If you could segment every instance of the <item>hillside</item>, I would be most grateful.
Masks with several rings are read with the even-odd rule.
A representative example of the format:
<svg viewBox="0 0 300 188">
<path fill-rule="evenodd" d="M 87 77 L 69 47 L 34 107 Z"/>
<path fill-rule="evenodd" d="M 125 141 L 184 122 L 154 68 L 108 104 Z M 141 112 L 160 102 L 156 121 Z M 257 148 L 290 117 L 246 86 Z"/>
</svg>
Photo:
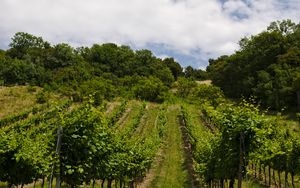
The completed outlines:
<svg viewBox="0 0 300 188">
<path fill-rule="evenodd" d="M 297 157 L 293 153 L 297 151 L 294 145 L 299 142 L 286 142 L 299 138 L 299 123 L 283 120 L 278 124 L 278 117 L 264 117 L 252 106 L 239 105 L 233 108 L 220 94 L 213 96 L 207 95 L 198 100 L 192 94 L 185 97 L 188 101 L 176 97 L 171 101 L 160 104 L 142 101 L 118 99 L 111 102 L 105 102 L 100 105 L 95 104 L 95 101 L 90 99 L 88 103 L 73 103 L 67 100 L 62 100 L 41 105 L 33 104 L 31 109 L 37 109 L 24 116 L 13 115 L 18 118 L 2 118 L 1 131 L 1 179 L 12 184 L 32 184 L 27 186 L 31 187 L 36 180 L 39 186 L 46 186 L 52 176 L 56 180 L 61 177 L 62 184 L 93 186 L 102 182 L 105 187 L 115 186 L 148 187 L 197 187 L 207 184 L 217 184 L 221 182 L 229 186 L 231 181 L 225 181 L 231 173 L 236 174 L 238 170 L 232 172 L 225 170 L 234 167 L 238 167 L 240 163 L 234 160 L 240 158 L 232 150 L 239 150 L 237 145 L 226 145 L 232 149 L 226 149 L 222 142 L 229 143 L 224 134 L 229 131 L 233 134 L 238 134 L 225 123 L 229 121 L 235 122 L 230 116 L 241 119 L 237 122 L 244 123 L 246 129 L 245 136 L 250 133 L 259 136 L 260 142 L 253 138 L 249 146 L 258 144 L 262 146 L 247 152 L 248 176 L 252 179 L 268 185 L 280 182 L 278 177 L 273 175 L 276 180 L 269 181 L 268 173 L 264 170 L 251 170 L 255 165 L 255 169 L 271 167 L 271 171 L 282 171 L 283 178 L 285 170 L 277 167 L 277 163 L 269 163 L 270 159 L 278 161 L 278 157 L 286 157 L 282 154 L 278 155 L 275 154 L 285 148 L 274 148 L 283 144 L 292 150 L 284 155 Z M 195 88 L 199 93 L 203 92 L 209 94 L 210 90 L 214 90 L 213 86 L 196 84 Z M 249 121 L 244 116 L 251 118 L 261 128 L 255 132 L 248 130 Z M 267 154 L 269 160 L 265 161 L 261 149 L 270 152 L 275 152 L 272 158 Z M 250 182 L 243 182 L 244 186 L 253 187 L 257 185 Z M 27 93 L 23 86 L 19 86 L 20 96 L 24 95 L 21 91 Z M 223 177 L 223 182 L 218 179 L 220 173 L 225 173 Z M 214 100 L 219 101 L 218 107 L 214 109 Z M 284 129 L 289 130 L 289 137 L 287 139 Z M 294 181 L 295 186 L 298 186 L 297 174 Z M 273 130 L 268 133 L 262 133 L 261 130 Z M 62 137 L 57 135 L 57 130 L 61 130 Z M 217 115 L 221 112 L 225 115 L 228 110 L 228 115 L 223 116 Z M 223 108 L 228 105 L 233 109 Z M 268 146 L 274 149 L 268 151 Z M 217 157 L 221 161 L 214 161 Z M 225 118 L 222 122 L 219 118 Z M 56 143 L 60 143 L 57 149 Z M 12 88 L 1 88 L 7 90 Z M 233 144 L 239 142 L 234 140 Z M 287 181 L 291 183 L 290 177 Z M 211 168 L 212 163 L 215 167 Z M 11 121 L 2 121 L 7 119 Z M 259 163 L 255 162 L 259 159 Z"/>
<path fill-rule="evenodd" d="M 59 44 L 53 45 L 39 37 L 20 32 L 13 37 L 9 49 L 0 51 L 0 102 L 0 187 L 111 187 L 173 188 L 216 187 L 300 187 L 300 114 L 296 111 L 297 103 L 299 64 L 299 26 L 288 21 L 273 22 L 268 30 L 257 35 L 241 40 L 241 50 L 230 56 L 223 56 L 215 60 L 211 60 L 207 71 L 183 67 L 171 57 L 163 59 L 156 57 L 148 50 L 133 50 L 127 46 L 120 46 L 110 43 L 74 48 L 67 44 Z M 286 26 L 286 31 L 277 26 Z"/>
</svg>

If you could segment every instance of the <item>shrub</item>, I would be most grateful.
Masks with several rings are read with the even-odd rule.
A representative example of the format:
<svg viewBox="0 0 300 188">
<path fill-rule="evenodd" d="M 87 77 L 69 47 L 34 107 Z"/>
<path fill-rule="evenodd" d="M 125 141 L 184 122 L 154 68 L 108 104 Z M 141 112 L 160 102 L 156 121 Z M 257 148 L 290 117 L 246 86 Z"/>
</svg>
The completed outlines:
<svg viewBox="0 0 300 188">
<path fill-rule="evenodd" d="M 138 80 L 136 85 L 132 88 L 132 90 L 135 96 L 140 99 L 152 101 L 161 102 L 165 92 L 167 92 L 167 87 L 163 84 L 161 80 L 155 77 L 150 76 L 150 77 L 147 78 L 145 77 Z"/>
<path fill-rule="evenodd" d="M 187 97 L 197 85 L 197 84 L 194 80 L 185 78 L 183 77 L 179 77 L 176 84 L 177 88 L 177 91 L 176 92 L 179 97 Z"/>
<path fill-rule="evenodd" d="M 44 91 L 40 91 L 37 95 L 36 98 L 36 102 L 40 104 L 46 103 L 48 101 L 49 95 L 48 93 Z"/>
<path fill-rule="evenodd" d="M 221 89 L 218 87 L 210 85 L 203 84 L 199 84 L 193 91 L 191 94 L 191 98 L 202 102 L 205 101 L 209 101 L 211 104 L 212 105 L 216 107 L 218 104 L 224 100 L 224 95 Z"/>
</svg>

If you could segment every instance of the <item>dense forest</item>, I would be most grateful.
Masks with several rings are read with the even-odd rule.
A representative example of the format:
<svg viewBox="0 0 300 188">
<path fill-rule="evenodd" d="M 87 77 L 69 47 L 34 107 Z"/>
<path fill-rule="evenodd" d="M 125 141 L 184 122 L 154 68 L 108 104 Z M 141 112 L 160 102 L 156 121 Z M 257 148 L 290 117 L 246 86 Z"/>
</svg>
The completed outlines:
<svg viewBox="0 0 300 188">
<path fill-rule="evenodd" d="M 0 51 L 0 100 L 3 104 L 0 110 L 0 187 L 79 187 L 125 188 L 144 187 L 190 187 L 229 188 L 240 187 L 300 187 L 300 113 L 295 112 L 300 95 L 300 27 L 289 20 L 284 20 L 271 23 L 267 30 L 257 35 L 241 39 L 240 49 L 230 56 L 222 56 L 214 60 L 210 60 L 206 71 L 195 69 L 190 66 L 184 68 L 172 58 L 159 59 L 148 50 L 133 50 L 129 47 L 110 43 L 76 48 L 64 43 L 53 45 L 39 37 L 20 32 L 14 35 L 8 49 Z M 284 109 L 287 114 L 281 113 Z M 212 84 L 207 80 L 212 79 Z"/>
<path fill-rule="evenodd" d="M 235 98 L 255 96 L 260 104 L 266 107 L 271 107 L 272 109 L 279 110 L 286 108 L 296 108 L 298 100 L 298 107 L 300 110 L 300 25 L 294 23 L 290 20 L 272 22 L 266 30 L 256 35 L 241 39 L 239 43 L 240 49 L 230 56 L 222 56 L 216 59 L 210 59 L 207 71 L 215 85 L 221 87 L 225 94 L 230 97 Z"/>
</svg>

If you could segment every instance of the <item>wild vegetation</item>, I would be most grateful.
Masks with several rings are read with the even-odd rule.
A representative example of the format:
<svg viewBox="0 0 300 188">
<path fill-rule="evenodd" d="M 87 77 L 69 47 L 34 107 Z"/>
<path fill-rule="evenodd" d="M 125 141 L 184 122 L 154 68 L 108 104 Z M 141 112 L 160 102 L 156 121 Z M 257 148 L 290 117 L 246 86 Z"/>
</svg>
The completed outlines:
<svg viewBox="0 0 300 188">
<path fill-rule="evenodd" d="M 284 20 L 282 21 L 272 22 L 266 30 L 254 36 L 244 38 L 240 40 L 240 50 L 229 56 L 222 56 L 214 60 L 210 59 L 207 71 L 215 85 L 221 87 L 226 95 L 233 98 L 238 98 L 242 96 L 247 98 L 253 96 L 257 97 L 256 101 L 262 105 L 279 111 L 286 108 L 292 109 L 298 107 L 300 109 L 300 36 L 300 25 L 294 23 L 290 20 Z"/>
</svg>

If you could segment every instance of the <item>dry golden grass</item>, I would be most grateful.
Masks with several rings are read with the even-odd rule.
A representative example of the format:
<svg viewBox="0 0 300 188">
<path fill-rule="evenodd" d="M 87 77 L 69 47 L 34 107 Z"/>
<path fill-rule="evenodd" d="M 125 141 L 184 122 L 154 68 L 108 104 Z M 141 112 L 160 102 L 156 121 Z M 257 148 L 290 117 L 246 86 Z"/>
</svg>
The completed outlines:
<svg viewBox="0 0 300 188">
<path fill-rule="evenodd" d="M 35 105 L 36 105 L 36 95 L 41 89 L 42 88 L 27 86 L 15 86 L 11 87 L 0 87 L 0 118 L 6 117 L 10 115 L 16 114 L 23 111 L 28 110 Z"/>
<path fill-rule="evenodd" d="M 195 81 L 199 84 L 204 84 L 211 85 L 212 83 L 212 81 L 210 80 L 205 80 L 201 81 Z"/>
</svg>

